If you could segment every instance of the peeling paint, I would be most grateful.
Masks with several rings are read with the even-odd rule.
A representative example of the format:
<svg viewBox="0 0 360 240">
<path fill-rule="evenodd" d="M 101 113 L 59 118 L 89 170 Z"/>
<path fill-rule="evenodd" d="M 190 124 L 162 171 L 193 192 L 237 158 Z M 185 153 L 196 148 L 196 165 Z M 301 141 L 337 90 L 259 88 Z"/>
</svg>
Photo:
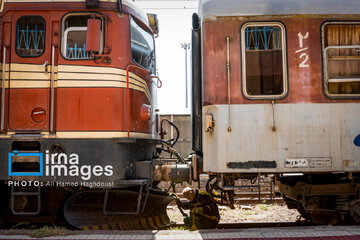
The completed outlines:
<svg viewBox="0 0 360 240">
<path fill-rule="evenodd" d="M 228 162 L 227 165 L 228 168 L 238 168 L 243 169 L 260 168 L 276 168 L 277 166 L 277 165 L 276 161 L 263 161 L 259 160 L 260 161 L 237 162 Z"/>
</svg>

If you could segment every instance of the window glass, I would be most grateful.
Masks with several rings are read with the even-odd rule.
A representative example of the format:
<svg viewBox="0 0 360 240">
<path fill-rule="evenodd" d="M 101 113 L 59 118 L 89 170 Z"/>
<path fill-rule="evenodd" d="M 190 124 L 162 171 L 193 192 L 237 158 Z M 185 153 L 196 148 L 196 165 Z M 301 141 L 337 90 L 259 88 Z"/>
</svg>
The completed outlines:
<svg viewBox="0 0 360 240">
<path fill-rule="evenodd" d="M 65 32 L 66 46 L 66 50 L 65 55 L 67 58 L 74 59 L 88 59 L 89 57 L 89 52 L 85 52 L 86 46 L 86 35 L 87 27 L 70 27 L 72 28 L 68 28 Z"/>
<path fill-rule="evenodd" d="M 22 17 L 17 21 L 16 30 L 16 50 L 17 54 L 23 57 L 36 57 L 41 56 L 43 52 L 45 47 L 45 23 L 43 18 L 39 16 L 25 16 L 27 17 Z"/>
<path fill-rule="evenodd" d="M 243 69 L 244 91 L 246 96 L 250 98 L 275 98 L 284 96 L 286 89 L 286 76 L 284 76 L 285 61 L 283 33 L 284 34 L 283 28 L 278 24 L 274 25 L 270 24 L 245 24 L 242 29 L 242 49 Z"/>
<path fill-rule="evenodd" d="M 154 42 L 153 35 L 143 29 L 131 18 L 130 17 L 131 31 L 131 52 L 133 61 L 148 70 L 152 72 L 154 72 L 155 65 L 154 46 Z"/>
<path fill-rule="evenodd" d="M 329 95 L 360 95 L 360 24 L 352 24 L 332 23 L 330 24 L 326 24 L 323 29 L 324 43 L 324 47 L 323 51 L 324 55 L 324 73 L 325 85 Z"/>
<path fill-rule="evenodd" d="M 87 24 L 87 20 L 92 17 L 88 14 L 86 15 L 71 15 L 67 17 L 64 21 L 64 32 L 63 45 L 62 52 L 65 57 L 69 59 L 91 59 L 90 53 L 85 51 L 86 49 Z"/>
</svg>

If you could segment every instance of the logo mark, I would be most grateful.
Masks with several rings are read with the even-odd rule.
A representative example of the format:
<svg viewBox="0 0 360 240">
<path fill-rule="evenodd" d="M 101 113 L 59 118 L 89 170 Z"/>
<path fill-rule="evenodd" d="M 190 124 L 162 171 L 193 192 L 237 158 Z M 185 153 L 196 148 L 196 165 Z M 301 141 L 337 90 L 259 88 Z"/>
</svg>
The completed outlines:
<svg viewBox="0 0 360 240">
<path fill-rule="evenodd" d="M 18 151 L 15 151 L 11 153 L 8 153 L 8 176 L 43 176 L 43 153 L 18 153 Z M 13 172 L 12 166 L 13 160 L 14 157 L 38 157 L 39 159 L 40 172 Z"/>
</svg>

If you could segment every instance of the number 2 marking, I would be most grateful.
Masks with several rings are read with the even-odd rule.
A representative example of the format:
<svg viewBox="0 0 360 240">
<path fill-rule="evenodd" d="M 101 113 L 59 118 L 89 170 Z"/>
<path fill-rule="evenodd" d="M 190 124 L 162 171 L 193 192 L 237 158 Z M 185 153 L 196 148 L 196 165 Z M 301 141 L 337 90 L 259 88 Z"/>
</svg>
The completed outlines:
<svg viewBox="0 0 360 240">
<path fill-rule="evenodd" d="M 302 53 L 299 58 L 301 59 L 305 57 L 305 59 L 300 63 L 299 67 L 303 68 L 307 68 L 309 67 L 309 63 L 308 65 L 307 62 L 309 58 L 309 57 L 306 53 Z"/>
</svg>

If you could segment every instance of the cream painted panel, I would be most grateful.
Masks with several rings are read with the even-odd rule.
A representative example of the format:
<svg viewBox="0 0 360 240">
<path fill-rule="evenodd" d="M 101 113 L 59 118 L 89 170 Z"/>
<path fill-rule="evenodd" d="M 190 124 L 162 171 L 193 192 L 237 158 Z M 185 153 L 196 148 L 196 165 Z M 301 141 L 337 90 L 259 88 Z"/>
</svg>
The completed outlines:
<svg viewBox="0 0 360 240">
<path fill-rule="evenodd" d="M 212 172 L 300 172 L 308 171 L 313 172 L 355 170 L 359 171 L 360 167 L 345 168 L 344 160 L 357 164 L 360 159 L 360 148 L 353 145 L 353 140 L 360 131 L 360 104 L 275 104 L 273 108 L 272 104 L 231 105 L 231 112 L 232 132 L 228 133 L 228 105 L 204 106 L 204 114 L 213 114 L 215 122 L 215 130 L 212 134 L 203 132 L 204 166 L 205 171 Z M 313 163 L 317 159 L 327 159 L 331 158 L 332 164 L 328 166 L 299 168 L 285 168 L 285 158 L 306 158 Z M 257 168 L 245 169 L 241 168 L 231 169 L 227 167 L 227 162 L 247 162 L 249 161 L 276 161 L 277 168 Z M 275 122 L 276 131 L 272 131 Z"/>
</svg>

